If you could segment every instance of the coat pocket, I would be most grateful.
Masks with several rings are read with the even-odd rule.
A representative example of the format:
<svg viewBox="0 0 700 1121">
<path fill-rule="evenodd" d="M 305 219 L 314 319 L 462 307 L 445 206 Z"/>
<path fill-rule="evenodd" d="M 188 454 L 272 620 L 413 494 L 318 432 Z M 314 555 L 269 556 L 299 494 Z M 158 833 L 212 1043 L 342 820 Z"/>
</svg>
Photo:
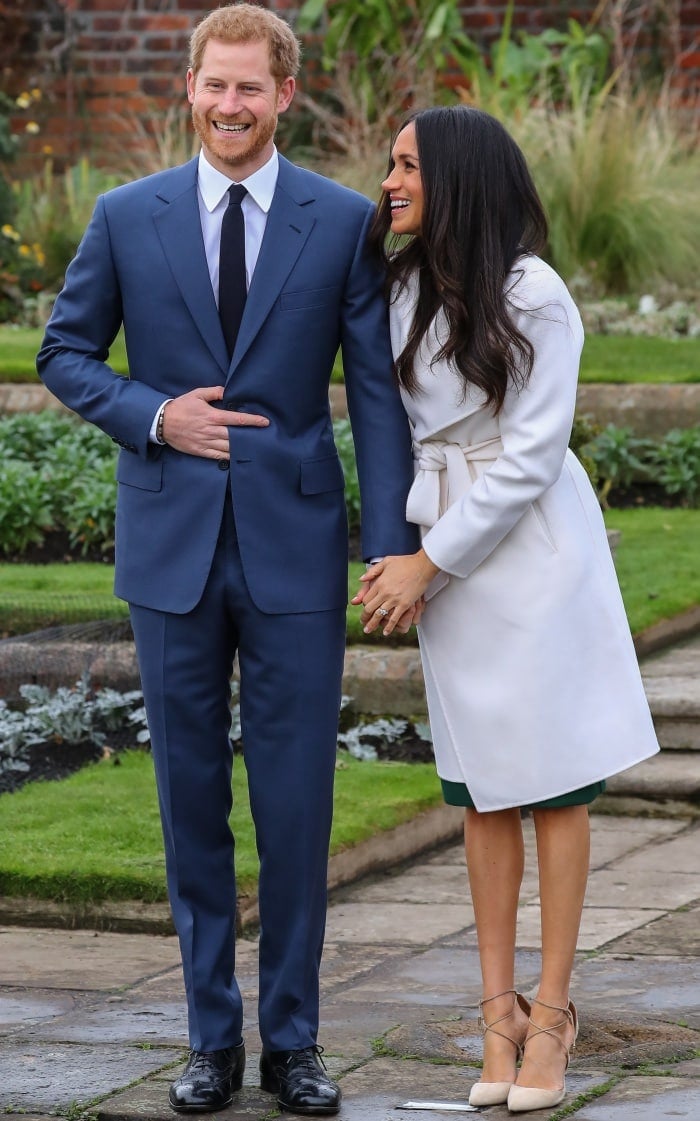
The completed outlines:
<svg viewBox="0 0 700 1121">
<path fill-rule="evenodd" d="M 300 486 L 302 494 L 310 495 L 343 489 L 345 484 L 343 470 L 337 454 L 317 459 L 300 461 Z"/>
<path fill-rule="evenodd" d="M 118 483 L 144 490 L 156 492 L 162 490 L 162 479 L 163 467 L 162 458 L 146 459 L 139 458 L 131 453 L 122 452 L 117 461 L 116 478 Z"/>
<path fill-rule="evenodd" d="M 558 552 L 557 546 L 545 515 L 539 502 L 535 500 L 530 507 L 533 517 L 542 535 L 553 552 Z"/>
</svg>

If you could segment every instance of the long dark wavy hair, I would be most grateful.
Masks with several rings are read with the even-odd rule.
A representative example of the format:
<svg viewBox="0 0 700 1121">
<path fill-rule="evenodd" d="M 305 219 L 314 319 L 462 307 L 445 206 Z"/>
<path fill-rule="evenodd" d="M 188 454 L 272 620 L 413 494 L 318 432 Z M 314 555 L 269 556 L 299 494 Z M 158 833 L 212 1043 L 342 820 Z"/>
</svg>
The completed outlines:
<svg viewBox="0 0 700 1121">
<path fill-rule="evenodd" d="M 510 380 L 520 389 L 530 377 L 534 358 L 532 345 L 518 330 L 509 314 L 506 280 L 520 254 L 540 253 L 547 241 L 547 220 L 522 152 L 503 126 L 489 114 L 474 108 L 463 106 L 422 110 L 407 117 L 395 135 L 412 122 L 415 126 L 420 172 L 424 194 L 421 232 L 405 244 L 388 237 L 391 223 L 390 196 L 383 194 L 369 239 L 384 261 L 389 289 L 397 281 L 404 286 L 410 273 L 418 272 L 420 293 L 405 347 L 395 364 L 399 382 L 410 394 L 417 386 L 413 365 L 418 349 L 439 308 L 443 306 L 449 334 L 433 360 L 450 359 L 466 384 L 482 388 L 496 413 L 501 409 Z"/>
</svg>

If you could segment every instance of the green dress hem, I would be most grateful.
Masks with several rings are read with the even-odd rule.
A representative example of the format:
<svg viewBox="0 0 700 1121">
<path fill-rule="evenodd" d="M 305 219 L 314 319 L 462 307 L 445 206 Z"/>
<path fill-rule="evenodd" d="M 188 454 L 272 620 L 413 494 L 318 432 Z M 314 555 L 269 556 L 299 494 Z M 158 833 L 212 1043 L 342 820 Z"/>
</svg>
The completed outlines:
<svg viewBox="0 0 700 1121">
<path fill-rule="evenodd" d="M 525 809 L 540 809 L 559 808 L 578 805 L 589 804 L 600 794 L 605 790 L 605 781 L 601 781 L 555 797 L 519 807 Z M 471 808 L 475 808 L 474 804 L 466 784 L 440 779 L 442 787 L 444 800 L 449 805 Z"/>
</svg>

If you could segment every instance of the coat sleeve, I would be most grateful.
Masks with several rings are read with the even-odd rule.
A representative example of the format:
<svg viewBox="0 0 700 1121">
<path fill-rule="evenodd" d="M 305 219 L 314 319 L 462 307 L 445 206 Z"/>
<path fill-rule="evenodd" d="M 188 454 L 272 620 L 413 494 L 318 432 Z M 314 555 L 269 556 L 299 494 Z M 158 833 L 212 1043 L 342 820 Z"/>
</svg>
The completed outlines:
<svg viewBox="0 0 700 1121">
<path fill-rule="evenodd" d="M 511 385 L 498 418 L 502 448 L 496 460 L 458 501 L 451 505 L 423 538 L 423 546 L 430 559 L 444 571 L 456 577 L 466 577 L 489 556 L 537 498 L 557 481 L 561 473 L 573 423 L 580 356 L 583 343 L 583 329 L 578 312 L 562 280 L 546 265 L 526 277 L 512 314 L 516 325 L 534 346 L 534 364 L 528 384 L 520 390 Z"/>
<path fill-rule="evenodd" d="M 97 201 L 94 212 L 75 257 L 68 268 L 64 286 L 56 301 L 37 359 L 37 371 L 49 390 L 68 407 L 103 430 L 119 444 L 131 451 L 146 455 L 148 450 L 148 434 L 154 417 L 166 396 L 140 382 L 117 374 L 107 363 L 108 353 L 122 323 L 122 302 L 118 277 L 114 265 L 105 200 L 103 195 Z"/>
</svg>

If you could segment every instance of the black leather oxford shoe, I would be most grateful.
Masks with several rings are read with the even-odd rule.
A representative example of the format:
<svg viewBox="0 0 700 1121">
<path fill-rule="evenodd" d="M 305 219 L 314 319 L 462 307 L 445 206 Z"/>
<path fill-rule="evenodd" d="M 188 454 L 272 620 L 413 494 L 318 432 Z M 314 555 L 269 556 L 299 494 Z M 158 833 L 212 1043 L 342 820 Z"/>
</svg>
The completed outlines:
<svg viewBox="0 0 700 1121">
<path fill-rule="evenodd" d="M 261 1089 L 277 1095 L 277 1101 L 281 1108 L 290 1112 L 305 1115 L 331 1115 L 338 1112 L 341 1100 L 341 1089 L 330 1079 L 320 1058 L 322 1049 L 316 1045 L 304 1049 L 289 1051 L 263 1052 L 260 1062 Z"/>
<path fill-rule="evenodd" d="M 176 1112 L 211 1112 L 231 1104 L 233 1093 L 241 1088 L 245 1064 L 244 1043 L 236 1047 L 210 1052 L 191 1051 L 189 1059 L 183 1073 L 172 1085 L 169 1092 L 169 1104 Z"/>
</svg>

